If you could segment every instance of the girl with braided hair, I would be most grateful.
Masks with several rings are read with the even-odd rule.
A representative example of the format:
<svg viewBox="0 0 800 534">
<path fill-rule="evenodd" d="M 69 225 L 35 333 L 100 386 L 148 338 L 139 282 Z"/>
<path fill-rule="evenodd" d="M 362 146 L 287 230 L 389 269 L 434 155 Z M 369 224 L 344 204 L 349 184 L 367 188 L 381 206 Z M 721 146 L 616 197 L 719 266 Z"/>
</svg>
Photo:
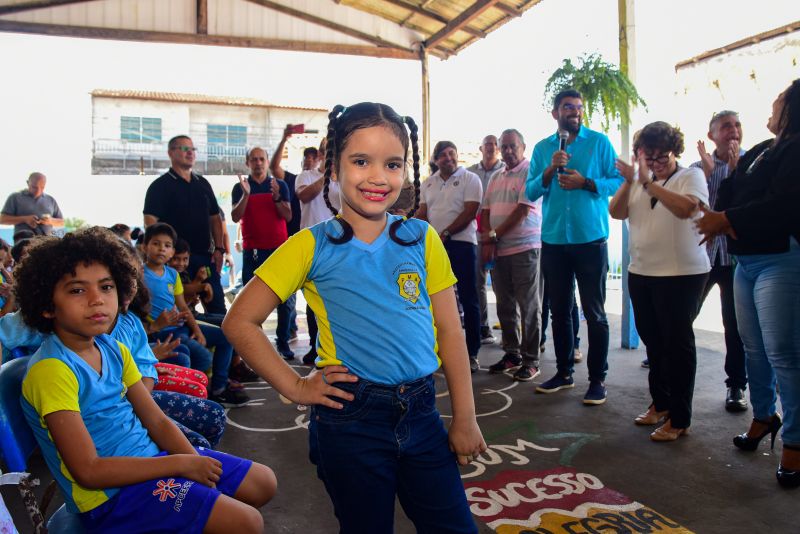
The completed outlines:
<svg viewBox="0 0 800 534">
<path fill-rule="evenodd" d="M 453 287 L 456 281 L 438 234 L 424 221 L 410 218 L 419 206 L 419 154 L 416 123 L 409 117 L 401 117 L 385 104 L 362 103 L 346 108 L 337 105 L 330 113 L 325 156 L 324 198 L 335 217 L 295 234 L 263 263 L 229 310 L 222 327 L 242 358 L 284 396 L 297 403 L 312 406 L 309 426 L 310 458 L 330 495 L 342 532 L 392 532 L 396 496 L 419 532 L 454 533 L 476 532 L 456 465 L 465 465 L 487 448 L 476 421 L 464 336 L 460 324 Z M 317 368 L 304 378 L 297 375 L 280 357 L 261 330 L 261 324 L 277 305 L 300 288 L 317 316 L 319 328 Z M 452 403 L 453 423 L 447 433 L 436 408 L 433 372 L 442 364 Z M 406 218 L 388 214 L 403 187 L 410 138 L 415 201 Z M 342 211 L 333 208 L 329 197 L 331 181 L 338 182 Z"/>
</svg>

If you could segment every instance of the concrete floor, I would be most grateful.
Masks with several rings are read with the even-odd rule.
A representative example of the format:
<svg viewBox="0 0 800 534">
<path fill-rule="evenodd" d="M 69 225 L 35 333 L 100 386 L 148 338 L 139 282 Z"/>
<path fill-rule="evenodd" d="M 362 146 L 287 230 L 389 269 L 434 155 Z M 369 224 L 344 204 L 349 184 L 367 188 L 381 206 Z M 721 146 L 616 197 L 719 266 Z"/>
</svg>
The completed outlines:
<svg viewBox="0 0 800 534">
<path fill-rule="evenodd" d="M 590 408 L 581 403 L 587 384 L 585 363 L 576 365 L 576 388 L 549 395 L 534 394 L 534 385 L 552 376 L 556 366 L 550 341 L 541 361 L 542 375 L 533 382 L 517 384 L 504 375 L 491 375 L 484 369 L 503 355 L 499 345 L 483 346 L 479 357 L 483 370 L 472 376 L 479 422 L 491 452 L 461 471 L 480 532 L 523 533 L 644 532 L 753 533 L 800 533 L 793 511 L 800 493 L 779 488 L 773 475 L 780 457 L 780 442 L 773 453 L 765 441 L 756 453 L 744 453 L 732 447 L 731 438 L 749 427 L 751 412 L 732 414 L 724 411 L 723 337 L 717 332 L 697 331 L 698 365 L 692 434 L 673 443 L 652 443 L 647 436 L 652 429 L 633 425 L 633 418 L 648 406 L 647 371 L 639 366 L 644 351 L 619 350 L 619 316 L 610 316 L 612 347 L 609 357 L 608 403 Z M 219 449 L 271 465 L 279 479 L 279 494 L 262 510 L 269 532 L 293 533 L 308 532 L 333 533 L 338 531 L 330 502 L 307 457 L 307 412 L 281 402 L 276 392 L 263 383 L 250 384 L 251 405 L 229 412 L 230 422 Z M 398 505 L 396 530 L 399 534 L 415 532 Z M 6 488 L 1 492 L 16 518 L 21 511 L 18 498 Z M 439 397 L 440 412 L 450 414 L 447 393 Z M 307 349 L 308 341 L 302 338 L 293 347 L 300 357 Z M 42 474 L 41 460 L 33 459 L 33 471 Z M 437 377 L 437 391 L 445 393 L 444 379 Z M 586 340 L 584 322 L 581 337 Z"/>
</svg>

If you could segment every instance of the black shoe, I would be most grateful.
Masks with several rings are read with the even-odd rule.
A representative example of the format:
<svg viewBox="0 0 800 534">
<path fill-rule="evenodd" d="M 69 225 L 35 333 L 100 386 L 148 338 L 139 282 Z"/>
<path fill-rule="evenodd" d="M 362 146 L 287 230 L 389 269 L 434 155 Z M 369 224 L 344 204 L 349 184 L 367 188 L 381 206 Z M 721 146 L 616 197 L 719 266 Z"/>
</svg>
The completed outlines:
<svg viewBox="0 0 800 534">
<path fill-rule="evenodd" d="M 785 488 L 795 488 L 800 486 L 800 471 L 786 469 L 780 464 L 776 472 L 776 477 L 779 484 Z M 800 447 L 791 446 L 784 444 L 783 448 L 795 451 L 800 450 Z"/>
<path fill-rule="evenodd" d="M 246 405 L 250 400 L 249 396 L 242 391 L 233 389 L 228 387 L 220 393 L 209 395 L 209 400 L 216 402 L 224 407 L 233 408 L 238 408 Z"/>
<path fill-rule="evenodd" d="M 747 401 L 746 401 L 743 388 L 735 387 L 729 387 L 727 390 L 725 405 L 726 410 L 730 412 L 739 412 L 747 410 Z"/>
<path fill-rule="evenodd" d="M 641 367 L 644 368 L 649 369 L 650 366 L 649 359 L 643 359 L 641 363 Z"/>
<path fill-rule="evenodd" d="M 469 360 L 470 370 L 473 374 L 478 371 L 480 367 L 479 364 L 477 357 L 471 356 L 470 355 Z"/>
<path fill-rule="evenodd" d="M 315 366 L 315 361 L 318 355 L 315 349 L 311 349 L 309 352 L 304 355 L 302 361 L 304 365 Z"/>
<path fill-rule="evenodd" d="M 536 377 L 540 375 L 540 371 L 537 366 L 523 364 L 519 368 L 513 375 L 513 379 L 517 381 L 521 381 L 525 382 L 533 380 Z"/>
<path fill-rule="evenodd" d="M 770 433 L 771 437 L 771 449 L 774 449 L 775 438 L 782 425 L 782 421 L 780 415 L 776 413 L 771 417 L 769 421 L 762 421 L 754 418 L 753 421 L 767 425 L 767 428 L 758 437 L 751 437 L 746 433 L 733 437 L 733 444 L 739 449 L 747 451 L 755 451 L 763 438 Z"/>
<path fill-rule="evenodd" d="M 488 368 L 489 372 L 493 374 L 505 373 L 507 372 L 516 371 L 520 366 L 522 362 L 521 356 L 507 353 L 502 358 L 502 359 Z"/>
<path fill-rule="evenodd" d="M 260 376 L 242 361 L 239 364 L 231 366 L 229 373 L 229 378 L 241 383 L 250 382 L 256 382 L 260 380 Z"/>
</svg>

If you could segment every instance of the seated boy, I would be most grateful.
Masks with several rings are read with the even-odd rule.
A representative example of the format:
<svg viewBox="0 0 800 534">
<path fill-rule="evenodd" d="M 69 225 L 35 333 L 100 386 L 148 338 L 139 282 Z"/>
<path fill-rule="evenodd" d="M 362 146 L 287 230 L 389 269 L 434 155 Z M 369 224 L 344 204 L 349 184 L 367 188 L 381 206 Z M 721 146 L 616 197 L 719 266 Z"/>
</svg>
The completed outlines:
<svg viewBox="0 0 800 534">
<path fill-rule="evenodd" d="M 213 287 L 206 281 L 208 278 L 207 267 L 200 267 L 193 279 L 187 270 L 189 265 L 190 257 L 189 243 L 179 237 L 175 244 L 173 255 L 169 262 L 169 266 L 176 270 L 183 286 L 184 299 L 196 319 L 219 326 L 224 318 L 224 314 L 214 314 L 198 313 L 195 308 L 201 301 L 205 304 L 213 300 Z"/>
<path fill-rule="evenodd" d="M 183 296 L 182 282 L 176 271 L 166 264 L 172 257 L 177 236 L 173 228 L 168 224 L 158 222 L 145 229 L 144 242 L 146 258 L 144 268 L 144 280 L 150 293 L 151 301 L 150 322 L 145 325 L 145 330 L 157 340 L 162 340 L 170 336 L 180 339 L 181 343 L 189 348 L 192 367 L 205 372 L 212 366 L 211 385 L 209 399 L 228 407 L 234 408 L 244 406 L 250 399 L 242 390 L 231 388 L 228 383 L 228 375 L 233 349 L 218 326 L 198 323 L 189 309 Z M 165 317 L 170 317 L 167 327 L 162 327 Z M 206 349 L 206 345 L 214 348 L 213 355 Z"/>
<path fill-rule="evenodd" d="M 32 356 L 22 386 L 22 407 L 50 470 L 59 485 L 70 512 L 79 513 L 87 532 L 263 532 L 263 518 L 256 508 L 264 505 L 275 494 L 276 478 L 268 467 L 226 454 L 193 447 L 157 406 L 144 385 L 128 349 L 106 334 L 117 314 L 121 300 L 126 302 L 135 291 L 135 269 L 126 259 L 122 244 L 98 238 L 91 230 L 70 233 L 61 240 L 49 237 L 38 239 L 17 269 L 16 283 L 21 316 L 27 325 L 47 335 L 40 349 Z"/>
</svg>

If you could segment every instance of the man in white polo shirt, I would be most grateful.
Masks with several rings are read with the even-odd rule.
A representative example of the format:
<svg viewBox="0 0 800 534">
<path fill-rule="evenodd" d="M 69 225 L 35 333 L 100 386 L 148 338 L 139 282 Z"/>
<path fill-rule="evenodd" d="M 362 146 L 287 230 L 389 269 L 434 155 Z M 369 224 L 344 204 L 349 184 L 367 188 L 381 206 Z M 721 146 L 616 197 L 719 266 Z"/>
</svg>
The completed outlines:
<svg viewBox="0 0 800 534">
<path fill-rule="evenodd" d="M 421 203 L 416 217 L 428 221 L 440 235 L 450 260 L 453 271 L 458 280 L 457 290 L 464 314 L 464 325 L 471 372 L 476 372 L 479 366 L 477 358 L 481 343 L 480 336 L 480 316 L 476 280 L 477 245 L 476 228 L 476 218 L 483 192 L 480 177 L 458 165 L 457 147 L 450 141 L 440 141 L 434 146 L 433 159 L 439 170 L 429 177 L 421 186 Z"/>
<path fill-rule="evenodd" d="M 488 368 L 491 373 L 514 372 L 513 379 L 521 381 L 530 381 L 539 374 L 540 308 L 541 300 L 539 274 L 541 243 L 541 198 L 531 202 L 526 196 L 525 187 L 529 162 L 524 156 L 525 146 L 522 134 L 514 129 L 507 129 L 500 136 L 500 146 L 505 169 L 493 176 L 489 182 L 483 201 L 481 216 L 483 262 L 496 261 L 492 273 L 492 283 L 497 302 L 497 313 L 501 324 L 503 349 L 505 354 L 501 360 Z"/>
</svg>

